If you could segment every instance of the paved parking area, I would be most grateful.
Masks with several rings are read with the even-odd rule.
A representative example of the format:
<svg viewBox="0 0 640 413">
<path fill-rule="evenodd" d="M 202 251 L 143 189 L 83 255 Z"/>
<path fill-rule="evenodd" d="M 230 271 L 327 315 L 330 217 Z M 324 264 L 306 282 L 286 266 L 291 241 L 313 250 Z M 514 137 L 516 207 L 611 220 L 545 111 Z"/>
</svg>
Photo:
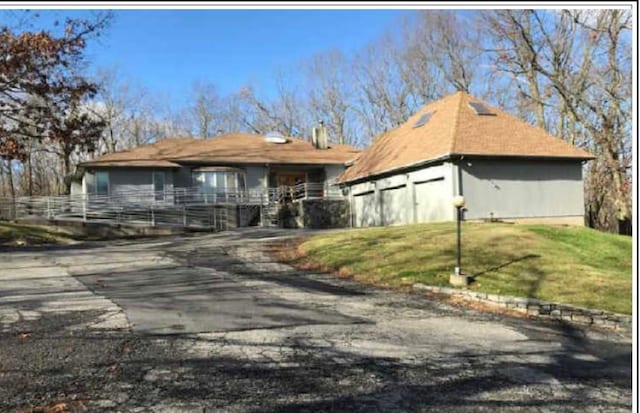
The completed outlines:
<svg viewBox="0 0 640 413">
<path fill-rule="evenodd" d="M 631 407 L 631 340 L 611 333 L 580 330 L 568 324 L 535 322 L 452 307 L 426 297 L 366 287 L 324 274 L 300 273 L 287 266 L 275 263 L 263 252 L 267 241 L 293 233 L 284 231 L 246 230 L 216 234 L 88 244 L 42 249 L 0 251 L 0 412 L 64 402 L 70 411 L 174 412 L 379 411 L 629 411 Z"/>
</svg>

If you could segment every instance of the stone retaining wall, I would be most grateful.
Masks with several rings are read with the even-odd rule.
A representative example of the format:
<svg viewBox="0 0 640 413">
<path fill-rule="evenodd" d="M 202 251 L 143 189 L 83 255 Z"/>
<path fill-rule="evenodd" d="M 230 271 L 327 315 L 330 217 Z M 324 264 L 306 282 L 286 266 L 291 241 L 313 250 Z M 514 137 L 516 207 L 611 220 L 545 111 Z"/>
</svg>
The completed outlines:
<svg viewBox="0 0 640 413">
<path fill-rule="evenodd" d="M 323 229 L 334 228 L 345 228 L 349 226 L 349 205 L 347 200 L 317 199 L 319 200 L 302 200 L 300 205 L 303 224 L 305 228 Z"/>
<path fill-rule="evenodd" d="M 540 318 L 565 321 L 582 325 L 590 325 L 617 330 L 631 331 L 632 317 L 628 315 L 609 312 L 601 310 L 588 309 L 564 304 L 553 303 L 530 298 L 505 296 L 445 287 L 431 286 L 418 283 L 413 285 L 414 290 L 459 297 L 471 301 L 475 301 L 495 305 L 499 307 L 517 311 L 528 315 Z"/>
<path fill-rule="evenodd" d="M 311 199 L 309 200 L 300 200 L 279 207 L 279 219 L 280 225 L 284 228 L 309 228 L 316 229 L 345 228 L 349 226 L 350 221 L 348 200 L 338 199 Z"/>
</svg>

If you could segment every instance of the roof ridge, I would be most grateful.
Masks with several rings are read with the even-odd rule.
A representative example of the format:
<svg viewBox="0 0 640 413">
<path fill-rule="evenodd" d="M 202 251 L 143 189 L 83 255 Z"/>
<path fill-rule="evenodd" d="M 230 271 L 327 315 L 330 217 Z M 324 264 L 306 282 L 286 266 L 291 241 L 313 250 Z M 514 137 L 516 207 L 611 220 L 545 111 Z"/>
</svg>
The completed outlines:
<svg viewBox="0 0 640 413">
<path fill-rule="evenodd" d="M 450 145 L 448 153 L 450 154 L 453 153 L 456 146 L 457 140 L 457 133 L 459 126 L 461 115 L 460 117 L 460 112 L 462 108 L 463 99 L 464 93 L 463 91 L 459 91 L 459 101 L 456 108 L 455 117 L 454 123 L 452 131 L 452 136 Z"/>
</svg>

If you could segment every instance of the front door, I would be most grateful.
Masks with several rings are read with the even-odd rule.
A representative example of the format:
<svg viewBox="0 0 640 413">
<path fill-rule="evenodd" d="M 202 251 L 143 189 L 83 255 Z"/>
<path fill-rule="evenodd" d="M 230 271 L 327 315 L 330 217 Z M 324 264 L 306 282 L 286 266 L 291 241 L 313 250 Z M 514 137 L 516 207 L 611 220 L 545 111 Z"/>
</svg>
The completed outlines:
<svg viewBox="0 0 640 413">
<path fill-rule="evenodd" d="M 287 172 L 289 173 L 278 173 L 277 178 L 277 186 L 279 187 L 284 186 L 293 187 L 300 183 L 305 183 L 305 173 Z"/>
<path fill-rule="evenodd" d="M 296 185 L 300 184 L 305 182 L 305 172 L 281 172 L 276 175 L 276 179 L 277 185 L 279 189 L 281 201 L 288 201 L 297 198 L 298 192 L 304 193 L 304 188 L 296 188 Z"/>
</svg>

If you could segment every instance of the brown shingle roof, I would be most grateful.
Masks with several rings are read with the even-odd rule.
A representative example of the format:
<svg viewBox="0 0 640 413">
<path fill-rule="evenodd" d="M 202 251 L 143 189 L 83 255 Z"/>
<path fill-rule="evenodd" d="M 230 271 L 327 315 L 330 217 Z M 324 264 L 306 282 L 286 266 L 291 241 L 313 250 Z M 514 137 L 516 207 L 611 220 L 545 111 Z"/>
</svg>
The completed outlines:
<svg viewBox="0 0 640 413">
<path fill-rule="evenodd" d="M 559 139 L 552 136 L 543 130 L 487 104 L 463 92 L 458 92 L 425 106 L 400 126 L 379 136 L 368 149 L 361 153 L 354 165 L 347 169 L 338 182 L 348 182 L 399 169 L 418 163 L 456 155 L 472 155 L 502 157 L 560 158 L 593 159 L 592 155 Z M 467 103 L 479 102 L 490 108 L 495 115 L 478 115 Z M 427 112 L 433 113 L 429 121 L 423 126 L 414 128 L 415 123 Z"/>
<path fill-rule="evenodd" d="M 218 163 L 245 164 L 249 163 L 290 164 L 342 164 L 354 158 L 359 152 L 356 148 L 346 145 L 336 145 L 324 150 L 315 149 L 310 142 L 295 138 L 288 138 L 288 142 L 284 144 L 278 144 L 266 142 L 263 136 L 237 133 L 233 133 L 206 140 L 187 138 L 170 138 L 148 145 L 138 147 L 131 150 L 106 154 L 88 162 L 82 163 L 82 166 L 139 166 L 162 167 L 180 167 L 179 163 Z"/>
</svg>

